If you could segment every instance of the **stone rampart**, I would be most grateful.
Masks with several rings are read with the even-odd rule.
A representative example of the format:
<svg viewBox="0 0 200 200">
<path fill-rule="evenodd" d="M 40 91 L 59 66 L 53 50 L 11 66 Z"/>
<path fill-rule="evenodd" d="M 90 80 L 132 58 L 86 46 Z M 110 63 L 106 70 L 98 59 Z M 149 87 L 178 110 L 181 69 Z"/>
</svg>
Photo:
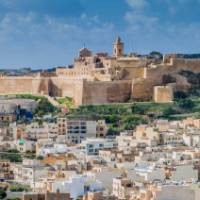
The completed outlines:
<svg viewBox="0 0 200 200">
<path fill-rule="evenodd" d="M 149 67 L 130 68 L 128 67 L 123 69 L 128 70 L 128 80 L 110 81 L 90 81 L 78 79 L 70 79 L 64 76 L 54 77 L 45 77 L 41 76 L 33 77 L 24 76 L 18 77 L 19 76 L 0 77 L 0 94 L 5 94 L 28 93 L 38 95 L 46 95 L 63 97 L 65 96 L 70 97 L 74 99 L 76 105 L 89 104 L 100 104 L 120 102 L 126 102 L 131 99 L 138 100 L 150 100 L 153 96 L 154 86 L 162 85 L 162 79 L 163 75 L 169 74 L 173 75 L 177 75 L 179 71 L 183 70 L 187 70 L 192 71 L 196 73 L 200 73 L 200 59 L 184 59 L 174 58 L 170 63 L 166 63 Z M 179 81 L 179 85 L 181 85 L 181 81 Z"/>
<path fill-rule="evenodd" d="M 0 94 L 15 94 L 20 93 L 40 94 L 48 94 L 48 80 L 47 78 L 35 77 L 13 77 L 9 76 L 11 77 L 1 77 L 0 80 Z"/>
<path fill-rule="evenodd" d="M 130 81 L 109 81 L 104 82 L 100 81 L 84 81 L 83 88 L 83 104 L 100 104 L 120 102 L 127 102 L 131 97 L 131 93 L 132 81 L 128 80 Z"/>
</svg>

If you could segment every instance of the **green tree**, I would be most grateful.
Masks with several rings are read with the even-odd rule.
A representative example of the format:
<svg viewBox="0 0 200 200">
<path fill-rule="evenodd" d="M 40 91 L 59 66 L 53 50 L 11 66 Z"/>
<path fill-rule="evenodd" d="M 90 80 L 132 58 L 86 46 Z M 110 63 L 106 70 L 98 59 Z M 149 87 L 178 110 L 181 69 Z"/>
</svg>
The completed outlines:
<svg viewBox="0 0 200 200">
<path fill-rule="evenodd" d="M 150 51 L 150 55 L 149 53 L 150 57 L 157 59 L 162 59 L 163 58 L 163 54 L 157 51 L 152 51 L 151 53 Z"/>
<path fill-rule="evenodd" d="M 2 188 L 0 188 L 0 199 L 2 199 L 6 198 L 7 195 L 5 190 Z"/>
<path fill-rule="evenodd" d="M 139 114 L 144 115 L 146 110 L 146 108 L 145 107 L 141 105 L 133 104 L 131 108 L 133 114 Z"/>
<path fill-rule="evenodd" d="M 171 107 L 168 107 L 164 109 L 163 112 L 163 116 L 165 117 L 169 117 L 171 115 L 176 114 L 176 110 Z"/>
<path fill-rule="evenodd" d="M 111 136 L 116 135 L 114 136 L 119 135 L 120 131 L 121 130 L 111 127 L 110 127 L 107 132 L 107 135 Z"/>
<path fill-rule="evenodd" d="M 46 115 L 44 114 L 52 113 L 56 111 L 56 108 L 45 98 L 41 98 L 37 107 L 34 111 L 33 113 L 36 115 L 41 116 Z"/>
<path fill-rule="evenodd" d="M 174 98 L 177 99 L 186 99 L 188 96 L 185 92 L 181 91 L 176 91 L 174 94 Z"/>
<path fill-rule="evenodd" d="M 13 184 L 10 186 L 10 191 L 13 192 L 21 192 L 26 191 L 26 192 L 30 190 L 29 186 L 20 184 L 19 183 L 15 184 L 17 183 Z"/>
<path fill-rule="evenodd" d="M 183 99 L 179 101 L 178 104 L 178 105 L 180 108 L 188 110 L 193 108 L 195 106 L 194 102 L 190 99 Z"/>
<path fill-rule="evenodd" d="M 10 149 L 12 150 L 8 150 L 8 151 L 3 153 L 3 154 L 0 155 L 1 158 L 4 159 L 10 160 L 10 162 L 22 162 L 22 157 L 19 151 L 15 149 Z"/>
</svg>

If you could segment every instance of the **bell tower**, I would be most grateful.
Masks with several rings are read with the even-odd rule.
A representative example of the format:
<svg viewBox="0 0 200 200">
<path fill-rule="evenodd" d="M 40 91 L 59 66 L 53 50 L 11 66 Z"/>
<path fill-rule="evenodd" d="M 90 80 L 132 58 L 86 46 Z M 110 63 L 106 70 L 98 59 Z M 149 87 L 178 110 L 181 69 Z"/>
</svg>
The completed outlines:
<svg viewBox="0 0 200 200">
<path fill-rule="evenodd" d="M 113 45 L 113 56 L 116 57 L 120 57 L 124 55 L 124 43 L 122 42 L 120 37 L 118 36 L 116 40 Z"/>
</svg>

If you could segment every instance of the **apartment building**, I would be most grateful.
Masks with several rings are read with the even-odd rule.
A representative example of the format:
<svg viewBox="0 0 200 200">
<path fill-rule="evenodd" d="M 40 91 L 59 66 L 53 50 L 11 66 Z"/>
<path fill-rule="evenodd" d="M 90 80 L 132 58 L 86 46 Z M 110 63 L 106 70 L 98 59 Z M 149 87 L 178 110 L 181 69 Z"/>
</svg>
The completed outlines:
<svg viewBox="0 0 200 200">
<path fill-rule="evenodd" d="M 82 142 L 81 146 L 84 148 L 87 155 L 98 155 L 100 150 L 107 149 L 112 149 L 117 148 L 117 144 L 116 140 L 111 139 L 95 138 L 90 138 Z"/>
<path fill-rule="evenodd" d="M 96 121 L 92 121 L 76 120 L 67 120 L 66 123 L 66 128 L 67 126 L 66 133 L 66 138 L 70 143 L 77 144 L 81 143 L 82 141 L 87 139 L 88 138 L 96 137 Z"/>
</svg>

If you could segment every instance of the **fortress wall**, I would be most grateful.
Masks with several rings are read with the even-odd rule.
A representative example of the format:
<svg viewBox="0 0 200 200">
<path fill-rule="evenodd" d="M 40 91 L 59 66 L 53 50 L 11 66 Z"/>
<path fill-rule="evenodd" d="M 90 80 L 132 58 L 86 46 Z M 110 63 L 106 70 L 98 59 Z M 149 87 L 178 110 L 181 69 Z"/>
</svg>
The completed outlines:
<svg viewBox="0 0 200 200">
<path fill-rule="evenodd" d="M 123 59 L 118 58 L 120 59 L 118 59 L 116 64 L 123 68 L 127 68 L 127 67 L 131 68 L 135 67 L 139 68 L 137 67 L 146 67 L 147 63 L 147 60 L 145 59 L 141 60 L 137 59 L 133 60 Z"/>
<path fill-rule="evenodd" d="M 162 76 L 168 74 L 175 75 L 182 70 L 187 70 L 192 71 L 196 73 L 200 73 L 200 59 L 185 59 L 175 58 L 171 60 L 171 64 L 162 64 L 151 68 L 147 68 L 146 73 L 146 79 L 138 81 L 133 82 L 133 87 L 132 98 L 135 99 L 147 99 L 148 97 L 152 98 L 153 90 L 154 86 L 157 86 L 162 85 Z M 180 84 L 183 85 L 183 83 Z"/>
<path fill-rule="evenodd" d="M 162 79 L 163 75 L 165 75 L 169 74 L 174 75 L 183 69 L 186 69 L 186 67 L 179 67 L 179 68 L 175 66 L 171 65 L 161 65 L 159 66 L 158 66 L 154 68 L 148 68 L 146 74 L 146 78 L 151 81 L 155 83 L 155 85 L 158 85 L 162 83 Z"/>
<path fill-rule="evenodd" d="M 48 92 L 48 85 L 46 80 L 45 79 L 41 80 L 41 78 L 25 77 L 1 77 L 0 80 L 0 94 L 9 94 L 24 93 L 37 94 L 42 93 L 47 94 Z"/>
<path fill-rule="evenodd" d="M 79 80 L 73 80 L 75 79 L 70 80 L 65 78 L 66 77 L 52 77 L 51 79 L 50 77 L 49 83 L 50 87 L 49 88 L 49 94 L 52 96 L 58 96 L 63 97 L 67 96 L 68 97 L 72 97 L 72 99 L 75 95 L 75 86 L 78 81 Z"/>
<path fill-rule="evenodd" d="M 149 80 L 145 79 L 140 79 L 138 80 L 133 80 L 132 85 L 132 94 L 131 99 L 136 100 L 148 100 L 152 99 L 153 95 L 153 91 L 155 83 Z"/>
<path fill-rule="evenodd" d="M 74 79 L 70 80 L 64 77 L 53 77 L 50 79 L 49 88 L 49 94 L 52 96 L 69 97 L 73 98 L 75 102 L 75 105 L 78 106 L 82 104 L 82 100 L 83 86 L 83 80 L 76 80 Z"/>
<path fill-rule="evenodd" d="M 181 71 L 181 70 L 185 70 L 192 71 L 196 73 L 200 73 L 200 59 L 181 59 L 175 58 L 177 59 L 172 59 L 172 60 L 171 64 L 163 64 L 159 65 L 154 68 L 147 68 L 146 75 L 147 79 L 156 82 L 156 84 L 160 84 L 162 81 L 162 76 L 166 74 L 170 74 L 173 75 Z"/>
<path fill-rule="evenodd" d="M 0 80 L 0 94 L 17 94 L 15 93 L 23 94 L 27 94 L 44 95 L 56 96 L 65 97 L 65 96 L 74 98 L 76 106 L 77 105 L 81 105 L 82 103 L 82 99 L 83 81 L 81 80 L 69 80 L 63 77 L 53 77 L 49 78 L 41 77 L 1 77 Z"/>
<path fill-rule="evenodd" d="M 135 78 L 145 78 L 146 74 L 146 68 L 144 67 L 132 68 L 126 67 L 124 68 L 125 72 L 125 79 L 127 80 L 131 80 Z"/>
<path fill-rule="evenodd" d="M 194 72 L 195 73 L 200 73 L 200 59 L 187 59 L 175 58 L 177 59 L 172 59 L 172 65 L 176 68 L 178 69 L 176 70 L 189 70 Z"/>
<path fill-rule="evenodd" d="M 125 102 L 129 100 L 131 96 L 131 81 L 114 81 L 110 82 L 88 81 L 84 81 L 83 88 L 83 104 L 104 104 L 108 103 Z"/>
</svg>

